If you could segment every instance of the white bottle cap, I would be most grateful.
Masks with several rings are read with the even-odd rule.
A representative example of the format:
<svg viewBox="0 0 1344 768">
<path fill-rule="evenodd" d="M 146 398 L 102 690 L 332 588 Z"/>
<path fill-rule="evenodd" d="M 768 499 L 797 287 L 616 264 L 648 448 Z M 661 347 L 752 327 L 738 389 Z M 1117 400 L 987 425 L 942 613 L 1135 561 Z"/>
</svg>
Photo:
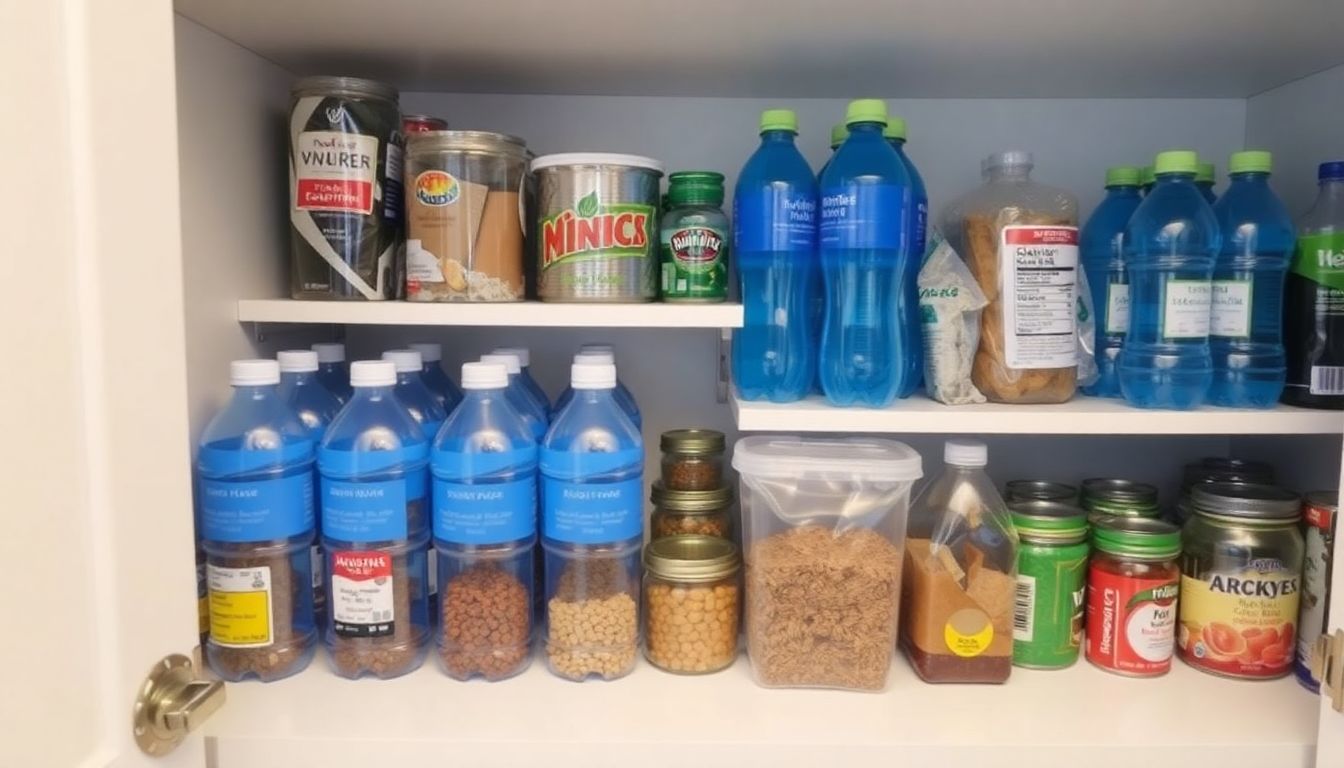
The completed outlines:
<svg viewBox="0 0 1344 768">
<path fill-rule="evenodd" d="M 579 354 L 592 353 L 604 353 L 614 355 L 614 345 L 605 343 L 592 343 L 590 344 L 584 344 L 580 346 Z"/>
<path fill-rule="evenodd" d="M 983 467 L 987 465 L 987 445 L 982 441 L 970 439 L 953 439 L 945 442 L 944 460 L 946 464 L 970 467 Z"/>
<path fill-rule="evenodd" d="M 421 354 L 413 349 L 397 349 L 385 351 L 382 356 L 383 360 L 393 363 L 396 372 L 420 372 L 423 366 Z"/>
<path fill-rule="evenodd" d="M 412 343 L 407 345 L 409 349 L 419 352 L 424 363 L 432 363 L 439 362 L 442 358 L 442 345 L 438 343 Z"/>
<path fill-rule="evenodd" d="M 487 363 L 492 363 L 504 365 L 509 375 L 518 375 L 521 371 L 521 362 L 516 354 L 509 353 L 495 353 L 484 355 L 480 358 L 480 362 Z"/>
<path fill-rule="evenodd" d="M 584 351 L 574 356 L 574 363 L 588 363 L 614 365 L 614 354 L 609 351 Z"/>
<path fill-rule="evenodd" d="M 352 387 L 383 387 L 396 385 L 396 369 L 393 363 L 386 361 L 365 360 L 353 362 L 350 367 L 350 382 Z"/>
<path fill-rule="evenodd" d="M 232 361 L 230 365 L 230 385 L 235 386 L 262 386 L 278 384 L 280 379 L 280 368 L 278 362 L 274 360 L 254 359 Z"/>
<path fill-rule="evenodd" d="M 333 363 L 344 362 L 346 358 L 344 344 L 340 343 L 318 343 L 312 345 L 311 349 L 316 352 L 320 363 Z"/>
<path fill-rule="evenodd" d="M 508 371 L 504 364 L 489 362 L 469 362 L 462 365 L 461 380 L 462 388 L 466 390 L 480 390 L 503 389 L 508 385 Z"/>
<path fill-rule="evenodd" d="M 614 389 L 616 385 L 616 371 L 615 366 L 607 363 L 577 362 L 571 366 L 571 387 L 577 390 Z"/>
<path fill-rule="evenodd" d="M 277 353 L 277 359 L 281 373 L 293 373 L 310 372 L 318 370 L 319 364 L 318 354 L 314 351 L 308 350 L 285 350 Z"/>
<path fill-rule="evenodd" d="M 521 347 L 503 347 L 492 350 L 492 354 L 515 354 L 519 359 L 521 367 L 526 368 L 530 366 L 530 349 Z"/>
</svg>

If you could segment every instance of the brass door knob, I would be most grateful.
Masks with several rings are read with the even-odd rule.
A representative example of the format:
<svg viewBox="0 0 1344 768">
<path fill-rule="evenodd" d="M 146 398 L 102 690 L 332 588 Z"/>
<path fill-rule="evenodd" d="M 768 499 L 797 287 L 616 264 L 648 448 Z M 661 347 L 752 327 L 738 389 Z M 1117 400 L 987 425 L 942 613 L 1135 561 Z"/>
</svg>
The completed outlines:
<svg viewBox="0 0 1344 768">
<path fill-rule="evenodd" d="M 137 744 L 148 755 L 162 755 L 171 751 L 193 730 L 224 704 L 225 690 L 222 682 L 196 679 L 191 660 L 179 653 L 163 658 L 149 673 L 137 694 L 133 714 L 133 731 Z"/>
</svg>

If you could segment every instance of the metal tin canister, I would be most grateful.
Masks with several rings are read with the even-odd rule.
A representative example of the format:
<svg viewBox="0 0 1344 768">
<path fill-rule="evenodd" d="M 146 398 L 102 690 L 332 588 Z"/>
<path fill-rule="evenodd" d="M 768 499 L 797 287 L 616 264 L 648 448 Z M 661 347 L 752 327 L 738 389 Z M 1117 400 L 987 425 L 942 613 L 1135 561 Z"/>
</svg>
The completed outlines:
<svg viewBox="0 0 1344 768">
<path fill-rule="evenodd" d="M 1304 499 L 1302 520 L 1305 546 L 1298 633 L 1295 652 L 1294 671 L 1299 682 L 1313 692 L 1319 692 L 1320 682 L 1311 671 L 1311 659 L 1316 639 L 1328 628 L 1333 545 L 1335 538 L 1338 515 L 1338 490 L 1309 492 Z"/>
<path fill-rule="evenodd" d="M 661 162 L 647 157 L 601 153 L 568 153 L 537 157 L 531 165 L 537 181 L 536 220 L 536 252 L 538 295 L 544 301 L 573 302 L 646 302 L 656 299 L 659 273 L 659 230 Z"/>
<path fill-rule="evenodd" d="M 403 283 L 401 259 L 403 191 L 402 186 L 402 138 L 397 89 L 381 82 L 347 77 L 310 77 L 297 81 L 291 91 L 289 131 L 290 146 L 291 296 L 298 299 L 336 299 L 375 300 L 399 298 Z"/>
<path fill-rule="evenodd" d="M 1104 516 L 1111 516 L 1155 518 L 1159 516 L 1158 491 L 1155 486 L 1130 480 L 1111 478 L 1089 478 L 1082 482 L 1081 498 L 1080 505 L 1095 519 Z"/>
<path fill-rule="evenodd" d="M 1009 481 L 1005 487 L 1005 500 L 1009 502 L 1038 500 L 1071 503 L 1077 499 L 1078 491 L 1074 486 L 1061 483 L 1039 480 L 1029 480 L 1024 479 Z"/>
<path fill-rule="evenodd" d="M 1010 502 L 1012 519 L 1020 539 L 1013 619 L 1013 663 L 1018 666 L 1043 669 L 1060 669 L 1076 663 L 1081 648 L 1089 546 L 1087 540 L 1089 528 L 1085 512 L 1074 505 L 1042 500 Z"/>
</svg>

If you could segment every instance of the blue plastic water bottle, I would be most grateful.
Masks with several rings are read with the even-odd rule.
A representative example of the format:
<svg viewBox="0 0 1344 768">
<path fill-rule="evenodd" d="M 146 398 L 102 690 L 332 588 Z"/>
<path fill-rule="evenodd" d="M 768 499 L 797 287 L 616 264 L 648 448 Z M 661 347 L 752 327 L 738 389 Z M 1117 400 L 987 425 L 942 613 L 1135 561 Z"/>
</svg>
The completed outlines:
<svg viewBox="0 0 1344 768">
<path fill-rule="evenodd" d="M 910 243 L 907 230 L 913 198 L 911 180 L 903 162 L 882 135 L 887 119 L 885 103 L 874 98 L 851 101 L 846 115 L 850 134 L 830 163 L 821 180 L 820 257 L 826 288 L 826 312 L 820 351 L 820 379 L 827 398 L 832 404 L 882 407 L 891 403 L 903 389 L 908 363 L 899 299 L 904 294 Z"/>
<path fill-rule="evenodd" d="M 1271 408 L 1277 403 L 1285 385 L 1286 369 L 1282 328 L 1284 283 L 1296 242 L 1295 228 L 1285 205 L 1268 184 L 1273 162 L 1269 151 L 1245 151 L 1232 154 L 1229 164 L 1230 185 L 1213 209 L 1222 235 L 1222 246 L 1213 274 L 1210 340 L 1214 376 L 1208 399 L 1213 405 L 1242 408 Z"/>
<path fill-rule="evenodd" d="M 741 399 L 794 402 L 806 396 L 815 379 L 817 336 L 813 328 L 813 307 L 822 303 L 811 301 L 820 284 L 816 248 L 817 182 L 807 162 L 794 144 L 799 125 L 793 110 L 772 109 L 762 112 L 760 123 L 761 143 L 742 169 L 734 191 L 733 234 L 745 321 L 743 328 L 734 331 L 732 347 L 732 375 Z"/>
<path fill-rule="evenodd" d="M 317 636 L 311 590 L 295 587 L 311 583 L 313 563 L 309 552 L 315 533 L 313 474 L 314 440 L 279 392 L 280 368 L 274 360 L 240 360 L 230 364 L 231 401 L 210 422 L 201 438 L 198 456 L 198 502 L 211 612 L 211 631 L 205 647 L 206 658 L 219 676 L 232 682 L 252 678 L 271 682 L 305 669 L 314 654 Z M 257 604 L 268 606 L 263 614 L 254 610 Z"/>
<path fill-rule="evenodd" d="M 889 117 L 884 136 L 900 158 L 910 178 L 913 204 L 908 210 L 910 217 L 907 228 L 911 241 L 906 262 L 905 289 L 900 297 L 905 306 L 900 313 L 905 340 L 907 370 L 899 397 L 908 397 L 921 386 L 923 375 L 923 341 L 919 310 L 917 279 L 926 249 L 927 235 L 928 201 L 927 192 L 922 177 L 904 149 L 907 139 L 907 127 L 903 118 Z"/>
<path fill-rule="evenodd" d="M 447 414 L 434 394 L 425 383 L 421 375 L 424 365 L 419 353 L 410 349 L 397 349 L 384 352 L 381 359 L 393 363 L 397 375 L 396 390 L 397 397 L 422 426 L 427 441 L 433 441 Z"/>
<path fill-rule="evenodd" d="M 438 343 L 412 343 L 407 347 L 420 353 L 422 362 L 421 379 L 431 392 L 446 414 L 451 413 L 463 397 L 462 391 L 442 367 L 442 345 Z"/>
<path fill-rule="evenodd" d="M 1169 151 L 1158 154 L 1155 164 L 1156 184 L 1132 216 L 1123 236 L 1124 258 L 1130 281 L 1131 325 L 1118 361 L 1122 394 L 1130 404 L 1145 408 L 1193 409 L 1205 402 L 1212 379 L 1212 364 L 1208 339 L 1212 290 L 1210 281 L 1221 242 L 1216 216 L 1194 184 L 1198 156 L 1192 151 Z"/>
<path fill-rule="evenodd" d="M 1204 198 L 1211 206 L 1215 204 L 1218 198 L 1213 189 L 1216 181 L 1216 169 L 1214 163 L 1199 162 L 1194 183 Z"/>
<path fill-rule="evenodd" d="M 585 362 L 597 364 L 607 364 L 615 366 L 614 346 L 607 344 L 584 344 L 574 358 L 573 363 Z M 630 391 L 621 381 L 618 375 L 614 396 L 616 401 L 638 429 L 642 429 L 642 417 L 638 404 Z M 574 393 L 572 386 L 567 386 L 555 403 L 552 414 L 557 414 L 572 400 Z"/>
<path fill-rule="evenodd" d="M 359 361 L 351 364 L 352 399 L 330 425 L 317 453 L 321 478 L 322 536 L 328 587 L 328 615 L 325 636 L 329 659 L 336 674 L 352 678 L 370 675 L 386 679 L 410 672 L 421 664 L 429 636 L 427 548 L 429 537 L 428 443 L 423 426 L 397 396 L 398 372 L 391 361 Z"/>
<path fill-rule="evenodd" d="M 491 353 L 506 354 L 513 354 L 518 357 L 521 368 L 519 375 L 521 382 L 530 394 L 535 402 L 539 404 L 548 421 L 551 415 L 552 407 L 549 397 L 530 372 L 530 349 L 523 347 L 503 347 L 494 349 Z"/>
<path fill-rule="evenodd" d="M 1130 286 L 1125 268 L 1122 238 L 1125 227 L 1143 199 L 1140 193 L 1140 169 L 1133 166 L 1118 166 L 1106 169 L 1106 196 L 1094 211 L 1080 232 L 1080 256 L 1091 292 L 1096 327 L 1094 348 L 1099 377 L 1095 384 L 1083 387 L 1085 394 L 1103 397 L 1121 397 L 1117 366 L 1119 357 L 1130 322 Z"/>
<path fill-rule="evenodd" d="M 317 343 L 310 348 L 317 353 L 319 362 L 318 381 L 336 396 L 342 404 L 348 402 L 352 393 L 349 381 L 349 370 L 346 360 L 344 343 Z"/>
<path fill-rule="evenodd" d="M 481 356 L 479 362 L 503 365 L 508 373 L 508 383 L 506 387 L 506 397 L 528 424 L 534 436 L 535 440 L 539 442 L 546 433 L 549 423 L 544 412 L 526 388 L 520 378 L 521 368 L 518 358 L 513 354 L 490 354 Z"/>
</svg>

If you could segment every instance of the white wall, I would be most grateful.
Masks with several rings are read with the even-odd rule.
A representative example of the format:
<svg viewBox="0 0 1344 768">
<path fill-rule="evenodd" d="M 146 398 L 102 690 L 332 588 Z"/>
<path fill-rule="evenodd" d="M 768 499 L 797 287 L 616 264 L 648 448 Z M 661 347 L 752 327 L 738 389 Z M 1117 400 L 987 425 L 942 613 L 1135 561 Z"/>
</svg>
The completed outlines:
<svg viewBox="0 0 1344 768">
<path fill-rule="evenodd" d="M 1344 160 L 1344 64 L 1261 93 L 1247 100 L 1246 147 L 1270 149 L 1275 155 L 1274 185 L 1295 217 L 1309 208 L 1317 192 L 1316 171 L 1319 163 L 1332 160 Z"/>
</svg>

